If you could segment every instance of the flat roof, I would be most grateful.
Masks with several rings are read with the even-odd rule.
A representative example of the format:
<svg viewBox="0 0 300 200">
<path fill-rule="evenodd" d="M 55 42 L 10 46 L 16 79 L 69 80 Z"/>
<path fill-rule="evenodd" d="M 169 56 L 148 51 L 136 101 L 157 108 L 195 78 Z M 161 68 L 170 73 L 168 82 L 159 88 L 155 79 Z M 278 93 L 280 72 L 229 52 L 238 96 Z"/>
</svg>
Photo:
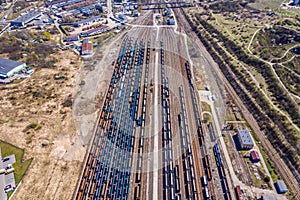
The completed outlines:
<svg viewBox="0 0 300 200">
<path fill-rule="evenodd" d="M 246 129 L 242 130 L 238 130 L 238 132 L 239 136 L 242 141 L 242 144 L 247 145 L 254 145 L 254 144 L 251 137 L 250 132 Z"/>
<path fill-rule="evenodd" d="M 20 16 L 11 22 L 18 22 L 27 23 L 37 17 L 41 15 L 42 13 L 39 11 L 31 11 L 33 12 L 29 12 L 24 15 Z"/>
<path fill-rule="evenodd" d="M 3 58 L 0 58 L 0 73 L 6 74 L 15 68 L 19 66 L 24 64 L 24 63 L 16 61 Z"/>
<path fill-rule="evenodd" d="M 92 43 L 90 42 L 86 43 L 83 43 L 82 48 L 82 52 L 88 51 L 92 51 L 93 47 Z"/>
<path fill-rule="evenodd" d="M 83 24 L 91 22 L 96 20 L 97 21 L 103 19 L 99 16 L 95 16 L 97 17 L 93 17 L 79 21 L 78 21 L 73 24 Z"/>
<path fill-rule="evenodd" d="M 259 154 L 256 150 L 254 150 L 250 152 L 250 154 L 253 160 L 260 159 Z"/>
<path fill-rule="evenodd" d="M 262 197 L 263 200 L 276 200 L 278 199 L 274 196 L 264 195 Z"/>
<path fill-rule="evenodd" d="M 279 190 L 287 190 L 287 187 L 283 180 L 277 180 L 276 183 L 278 187 Z"/>
</svg>

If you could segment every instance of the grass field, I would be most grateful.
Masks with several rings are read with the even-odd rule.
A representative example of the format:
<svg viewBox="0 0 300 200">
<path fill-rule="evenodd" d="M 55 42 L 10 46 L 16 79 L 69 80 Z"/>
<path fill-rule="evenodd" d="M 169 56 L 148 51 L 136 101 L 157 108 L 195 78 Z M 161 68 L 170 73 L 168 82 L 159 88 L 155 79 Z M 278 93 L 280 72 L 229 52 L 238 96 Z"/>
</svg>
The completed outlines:
<svg viewBox="0 0 300 200">
<path fill-rule="evenodd" d="M 0 141 L 0 145 L 2 157 L 5 157 L 10 155 L 15 154 L 16 159 L 16 163 L 13 164 L 14 169 L 15 167 L 15 171 L 14 173 L 15 177 L 16 185 L 18 185 L 22 179 L 29 167 L 33 159 L 29 159 L 25 161 L 23 161 L 24 151 L 24 149 L 19 148 L 11 144 L 7 143 L 3 141 Z M 9 195 L 13 194 L 11 193 L 7 194 Z"/>
<path fill-rule="evenodd" d="M 249 6 L 251 6 L 251 7 L 259 10 L 266 9 L 278 9 L 283 2 L 286 2 L 283 0 L 256 0 L 255 3 L 250 3 Z"/>
</svg>

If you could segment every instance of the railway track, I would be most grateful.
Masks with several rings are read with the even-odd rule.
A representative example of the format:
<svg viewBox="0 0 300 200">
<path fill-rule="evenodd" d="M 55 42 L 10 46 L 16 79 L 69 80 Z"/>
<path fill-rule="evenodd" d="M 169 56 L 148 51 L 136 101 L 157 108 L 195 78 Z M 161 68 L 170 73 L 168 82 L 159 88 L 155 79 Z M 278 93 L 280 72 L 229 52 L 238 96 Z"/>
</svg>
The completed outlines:
<svg viewBox="0 0 300 200">
<path fill-rule="evenodd" d="M 203 147 L 204 143 L 204 137 L 197 100 L 194 89 L 191 70 L 187 59 L 183 38 L 178 38 L 172 28 L 161 29 L 162 33 L 158 40 L 159 45 L 155 44 L 152 29 L 144 28 L 133 28 L 134 37 L 124 37 L 118 56 L 114 64 L 114 70 L 100 116 L 94 137 L 91 142 L 91 147 L 88 153 L 79 185 L 75 196 L 75 200 L 92 199 L 150 199 L 157 195 L 161 199 L 212 199 L 214 191 L 211 175 L 211 169 L 208 155 Z M 151 66 L 151 61 L 159 59 L 158 73 L 161 87 L 157 89 L 159 95 L 158 100 L 162 108 L 158 117 L 162 129 L 159 133 L 160 158 L 163 164 L 161 169 L 158 169 L 158 183 L 154 183 L 154 172 L 151 171 L 155 164 L 143 164 L 149 153 L 153 153 L 156 137 L 151 135 L 153 123 L 152 109 L 148 102 L 153 103 L 153 88 L 154 70 Z M 161 187 L 156 191 L 155 184 Z M 147 121 L 151 126 L 147 128 Z M 155 156 L 149 160 L 156 160 Z M 153 192 L 158 192 L 154 196 Z"/>
<path fill-rule="evenodd" d="M 232 97 L 235 103 L 247 120 L 253 130 L 259 139 L 265 149 L 265 151 L 268 156 L 272 161 L 284 180 L 287 185 L 290 189 L 293 194 L 294 194 L 293 199 L 300 199 L 300 185 L 297 181 L 293 175 L 291 171 L 278 154 L 270 142 L 266 138 L 264 133 L 260 129 L 260 128 L 252 114 L 248 110 L 245 106 L 233 87 L 227 79 L 223 73 L 216 64 L 211 64 L 220 80 L 223 82 L 226 89 Z M 183 27 L 186 33 L 197 45 L 202 52 L 205 57 L 211 60 L 211 63 L 214 63 L 214 61 L 206 50 L 201 42 L 197 36 L 192 30 L 190 26 L 185 17 L 184 11 L 181 9 L 175 9 L 174 12 L 177 18 L 178 23 Z"/>
<path fill-rule="evenodd" d="M 139 183 L 141 174 L 141 159 L 140 155 L 143 151 L 143 130 L 145 119 L 145 109 L 147 101 L 144 97 L 140 98 L 141 88 L 143 88 L 142 92 L 143 96 L 147 93 L 147 83 L 141 87 L 142 82 L 141 79 L 144 69 L 147 72 L 143 67 L 145 48 L 143 41 L 134 41 L 129 38 L 125 38 L 115 65 L 114 71 L 105 101 L 100 117 L 98 126 L 95 137 L 94 137 L 77 194 L 75 199 L 84 199 L 88 198 L 97 199 L 119 199 L 117 198 L 128 199 L 130 192 L 130 184 L 134 176 L 136 182 Z M 138 183 L 134 188 L 134 198 L 139 200 L 140 188 Z M 138 159 L 134 158 L 135 146 L 138 146 Z M 137 173 L 133 173 L 132 166 L 135 162 Z M 138 115 L 138 110 L 140 103 L 142 109 L 140 117 Z M 137 145 L 135 145 L 136 134 L 139 134 Z M 139 133 L 135 131 L 142 126 Z M 146 75 L 144 81 L 146 81 Z"/>
</svg>

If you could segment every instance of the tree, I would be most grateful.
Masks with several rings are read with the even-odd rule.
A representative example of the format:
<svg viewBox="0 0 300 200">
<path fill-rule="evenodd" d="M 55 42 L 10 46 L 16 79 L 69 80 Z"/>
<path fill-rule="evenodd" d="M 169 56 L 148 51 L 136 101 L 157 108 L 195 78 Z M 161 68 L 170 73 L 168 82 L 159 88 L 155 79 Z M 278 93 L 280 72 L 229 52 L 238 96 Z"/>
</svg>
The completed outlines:
<svg viewBox="0 0 300 200">
<path fill-rule="evenodd" d="M 51 33 L 45 31 L 44 33 L 44 37 L 46 41 L 49 41 L 51 38 Z"/>
<path fill-rule="evenodd" d="M 267 183 L 271 182 L 270 181 L 270 177 L 269 176 L 265 176 L 264 181 Z"/>
</svg>

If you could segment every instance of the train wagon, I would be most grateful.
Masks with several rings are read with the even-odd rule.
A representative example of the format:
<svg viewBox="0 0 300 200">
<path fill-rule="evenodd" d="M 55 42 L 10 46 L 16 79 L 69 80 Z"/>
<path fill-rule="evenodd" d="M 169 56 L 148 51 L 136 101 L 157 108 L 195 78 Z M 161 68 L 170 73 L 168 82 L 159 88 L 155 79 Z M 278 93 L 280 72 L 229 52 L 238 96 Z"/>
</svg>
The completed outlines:
<svg viewBox="0 0 300 200">
<path fill-rule="evenodd" d="M 210 194 L 209 190 L 207 186 L 205 186 L 204 193 L 205 199 L 210 199 Z"/>
<path fill-rule="evenodd" d="M 82 198 L 82 194 L 83 195 L 81 191 L 78 193 L 78 194 L 76 199 L 79 200 L 83 199 Z"/>
<path fill-rule="evenodd" d="M 136 183 L 139 183 L 141 180 L 141 173 L 139 169 L 137 174 L 136 172 Z"/>
<path fill-rule="evenodd" d="M 106 190 L 107 186 L 107 184 L 105 181 L 102 186 L 101 195 L 101 197 L 104 197 L 105 195 Z"/>
<path fill-rule="evenodd" d="M 85 182 L 86 182 L 85 178 L 83 178 L 81 183 L 80 190 L 81 191 L 83 191 L 85 186 Z"/>
<path fill-rule="evenodd" d="M 207 186 L 208 185 L 208 181 L 206 176 L 205 174 L 202 178 L 202 180 L 203 186 Z"/>
<path fill-rule="evenodd" d="M 84 178 L 86 178 L 88 175 L 88 171 L 89 173 L 90 167 L 88 166 L 86 166 L 84 174 Z"/>
<path fill-rule="evenodd" d="M 95 187 L 96 183 L 94 182 L 93 181 L 92 187 L 90 193 L 90 194 L 92 197 L 95 193 Z"/>
<path fill-rule="evenodd" d="M 242 200 L 243 198 L 242 199 L 242 194 L 241 189 L 239 185 L 237 185 L 235 189 L 237 200 Z"/>
<path fill-rule="evenodd" d="M 135 187 L 134 194 L 134 199 L 140 199 L 140 185 L 138 185 Z"/>
</svg>

